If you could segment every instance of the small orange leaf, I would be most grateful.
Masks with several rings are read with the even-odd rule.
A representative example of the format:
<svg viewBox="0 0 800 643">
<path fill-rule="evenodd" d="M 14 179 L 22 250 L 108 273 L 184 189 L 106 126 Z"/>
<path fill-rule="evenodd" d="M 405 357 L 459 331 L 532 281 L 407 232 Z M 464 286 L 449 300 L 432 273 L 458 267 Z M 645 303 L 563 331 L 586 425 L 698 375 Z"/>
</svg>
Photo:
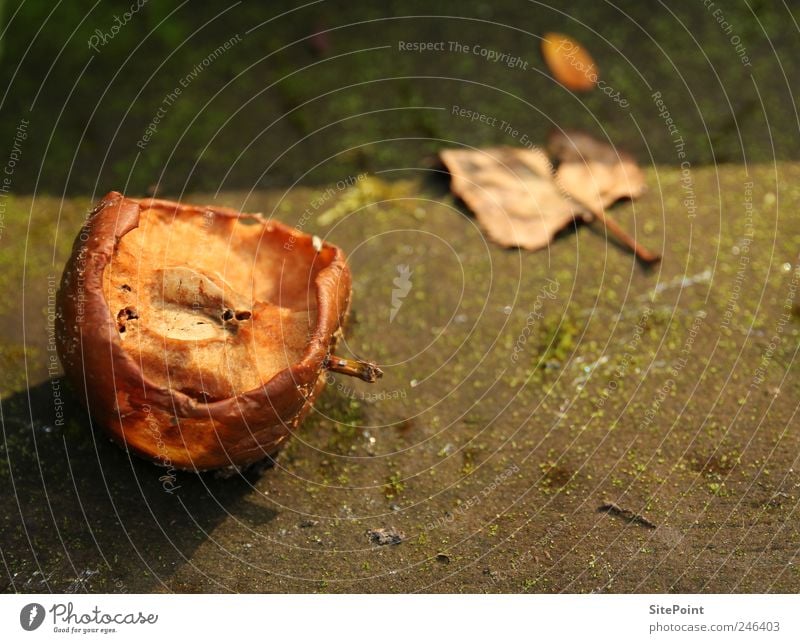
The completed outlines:
<svg viewBox="0 0 800 643">
<path fill-rule="evenodd" d="M 568 89 L 576 91 L 589 91 L 596 85 L 598 78 L 598 68 L 591 56 L 578 42 L 563 34 L 553 32 L 544 34 L 541 47 L 543 57 L 554 78 Z"/>
</svg>

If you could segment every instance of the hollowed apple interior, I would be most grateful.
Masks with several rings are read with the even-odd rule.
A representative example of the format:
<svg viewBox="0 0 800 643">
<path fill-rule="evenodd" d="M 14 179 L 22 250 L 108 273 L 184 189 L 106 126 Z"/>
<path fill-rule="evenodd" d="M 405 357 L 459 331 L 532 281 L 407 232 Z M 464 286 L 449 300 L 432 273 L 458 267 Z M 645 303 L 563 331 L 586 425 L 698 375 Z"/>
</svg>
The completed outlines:
<svg viewBox="0 0 800 643">
<path fill-rule="evenodd" d="M 179 391 L 205 401 L 221 400 L 258 388 L 278 373 L 301 359 L 316 321 L 316 275 L 333 260 L 333 251 L 326 247 L 317 253 L 308 237 L 299 234 L 295 240 L 260 219 L 228 217 L 210 212 L 187 211 L 153 207 L 140 212 L 139 226 L 122 237 L 104 274 L 104 292 L 125 350 L 137 360 L 146 378 L 157 385 Z"/>
</svg>

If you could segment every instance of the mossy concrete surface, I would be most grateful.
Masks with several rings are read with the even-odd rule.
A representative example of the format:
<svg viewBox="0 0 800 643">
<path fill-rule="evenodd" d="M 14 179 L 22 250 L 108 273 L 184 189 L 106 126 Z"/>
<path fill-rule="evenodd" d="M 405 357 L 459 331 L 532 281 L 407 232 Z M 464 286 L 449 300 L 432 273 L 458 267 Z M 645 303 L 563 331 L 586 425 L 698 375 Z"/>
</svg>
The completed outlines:
<svg viewBox="0 0 800 643">
<path fill-rule="evenodd" d="M 0 258 L 4 459 L 0 465 L 3 581 L 6 591 L 241 592 L 797 592 L 800 588 L 800 470 L 797 416 L 800 382 L 796 357 L 800 323 L 794 312 L 800 278 L 800 163 L 651 170 L 647 196 L 612 212 L 646 246 L 664 253 L 662 263 L 647 271 L 594 225 L 566 231 L 538 254 L 501 249 L 487 242 L 471 216 L 449 195 L 442 179 L 401 182 L 389 173 L 360 179 L 354 186 L 219 195 L 215 201 L 296 224 L 346 248 L 354 275 L 353 315 L 342 351 L 384 364 L 385 376 L 375 386 L 336 376 L 308 420 L 270 469 L 230 477 L 178 473 L 174 494 L 162 487 L 163 469 L 127 455 L 94 426 L 58 372 L 51 373 L 47 288 L 60 271 L 89 201 L 16 197 L 7 206 Z M 402 534 L 401 544 L 377 545 L 378 534 Z M 211 201 L 212 196 L 188 195 L 186 201 Z"/>
</svg>

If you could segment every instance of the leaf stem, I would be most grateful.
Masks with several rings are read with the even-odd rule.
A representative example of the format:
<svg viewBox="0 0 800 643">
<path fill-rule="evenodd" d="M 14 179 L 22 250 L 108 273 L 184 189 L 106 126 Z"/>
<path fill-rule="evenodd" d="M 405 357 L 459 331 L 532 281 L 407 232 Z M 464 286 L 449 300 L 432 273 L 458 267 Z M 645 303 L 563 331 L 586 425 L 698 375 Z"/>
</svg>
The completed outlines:
<svg viewBox="0 0 800 643">
<path fill-rule="evenodd" d="M 654 253 L 642 246 L 632 237 L 609 215 L 603 210 L 599 208 L 593 208 L 592 212 L 595 216 L 603 225 L 610 234 L 622 244 L 632 250 L 639 260 L 648 265 L 658 262 L 662 257 L 658 254 Z"/>
</svg>

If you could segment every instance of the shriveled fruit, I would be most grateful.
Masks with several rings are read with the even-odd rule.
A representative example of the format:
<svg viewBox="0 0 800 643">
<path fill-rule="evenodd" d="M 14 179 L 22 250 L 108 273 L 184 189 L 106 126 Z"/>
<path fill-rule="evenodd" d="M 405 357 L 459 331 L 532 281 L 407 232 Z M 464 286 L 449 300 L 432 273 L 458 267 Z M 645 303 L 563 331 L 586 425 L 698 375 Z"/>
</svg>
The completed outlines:
<svg viewBox="0 0 800 643">
<path fill-rule="evenodd" d="M 156 199 L 135 200 L 112 192 L 95 208 L 75 242 L 58 295 L 57 337 L 59 352 L 66 373 L 94 418 L 126 447 L 167 467 L 200 470 L 250 464 L 276 452 L 310 409 L 325 380 L 325 368 L 375 381 L 381 372 L 376 366 L 330 356 L 350 308 L 351 278 L 342 250 L 277 222 L 223 208 L 190 206 Z"/>
</svg>

